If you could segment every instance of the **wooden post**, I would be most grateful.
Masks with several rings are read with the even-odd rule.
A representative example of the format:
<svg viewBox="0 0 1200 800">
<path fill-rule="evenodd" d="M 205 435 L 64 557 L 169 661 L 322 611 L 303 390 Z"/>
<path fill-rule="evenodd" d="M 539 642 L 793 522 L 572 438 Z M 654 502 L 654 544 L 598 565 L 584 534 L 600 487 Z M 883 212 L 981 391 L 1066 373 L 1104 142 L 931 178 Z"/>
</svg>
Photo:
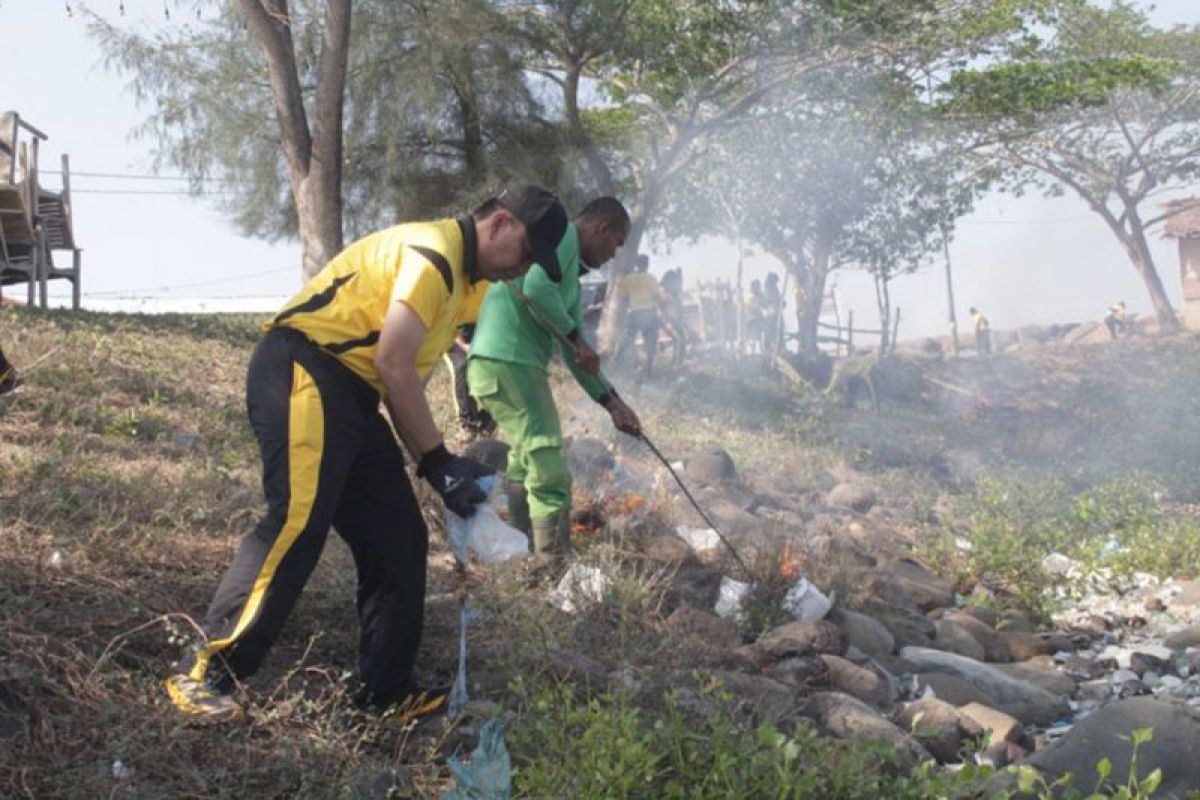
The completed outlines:
<svg viewBox="0 0 1200 800">
<path fill-rule="evenodd" d="M 959 355 L 960 349 L 953 288 L 950 252 L 948 244 L 948 227 L 943 223 L 942 228 L 946 280 L 949 320 L 953 352 L 955 356 Z"/>
<path fill-rule="evenodd" d="M 74 273 L 72 293 L 72 309 L 79 310 L 81 306 L 81 250 L 76 247 L 73 251 L 73 269 Z"/>
<path fill-rule="evenodd" d="M 702 343 L 706 345 L 709 343 L 708 337 L 707 316 L 705 312 L 705 283 L 697 283 L 696 294 L 697 298 L 700 322 L 700 335 Z"/>
<path fill-rule="evenodd" d="M 901 308 L 897 306 L 896 310 L 892 335 L 890 343 L 890 352 L 895 354 L 897 343 L 898 331 L 900 323 L 901 313 Z"/>
<path fill-rule="evenodd" d="M 847 332 L 847 355 L 853 355 L 854 351 L 853 338 L 854 340 L 854 314 L 853 309 L 850 309 L 848 313 Z"/>
</svg>

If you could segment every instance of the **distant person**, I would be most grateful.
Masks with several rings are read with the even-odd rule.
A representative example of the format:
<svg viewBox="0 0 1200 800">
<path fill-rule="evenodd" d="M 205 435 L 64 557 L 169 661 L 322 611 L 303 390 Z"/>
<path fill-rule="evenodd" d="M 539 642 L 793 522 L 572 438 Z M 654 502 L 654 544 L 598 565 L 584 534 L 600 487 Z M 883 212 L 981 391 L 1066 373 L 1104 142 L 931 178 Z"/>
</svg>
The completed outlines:
<svg viewBox="0 0 1200 800">
<path fill-rule="evenodd" d="M 662 291 L 656 279 L 649 272 L 649 257 L 643 254 L 638 256 L 633 271 L 622 277 L 617 286 L 618 302 L 627 312 L 625 338 L 617 359 L 625 358 L 632 349 L 636 361 L 636 339 L 641 336 L 645 351 L 645 362 L 641 373 L 646 376 L 651 373 L 658 346 L 659 320 L 659 304 L 664 300 Z"/>
<path fill-rule="evenodd" d="M 763 352 L 771 357 L 777 352 L 780 338 L 783 303 L 783 299 L 779 281 L 779 275 L 772 270 L 767 277 L 764 288 L 764 309 L 762 334 Z"/>
<path fill-rule="evenodd" d="M 465 517 L 488 499 L 475 480 L 493 470 L 447 450 L 425 397 L 425 379 L 474 312 L 490 281 L 518 278 L 537 260 L 552 278 L 560 277 L 555 250 L 569 222 L 556 196 L 538 186 L 516 183 L 468 214 L 440 220 L 396 225 L 367 236 L 339 253 L 269 321 L 249 363 L 246 391 L 250 422 L 261 449 L 267 514 L 244 539 L 214 594 L 203 623 L 204 640 L 188 653 L 165 685 L 170 698 L 179 711 L 210 721 L 241 719 L 245 712 L 231 694 L 237 683 L 255 673 L 281 630 L 319 558 L 331 527 L 348 543 L 356 568 L 359 623 L 358 682 L 352 701 L 367 711 L 397 710 L 401 724 L 443 707 L 448 692 L 418 688 L 412 674 L 423 631 L 428 532 L 395 434 L 417 460 L 416 474 L 440 494 L 447 509 Z M 379 412 L 382 400 L 396 433 Z"/>
<path fill-rule="evenodd" d="M 992 354 L 992 343 L 990 323 L 984 314 L 974 307 L 970 307 L 969 312 L 973 320 L 977 352 L 981 354 Z"/>
<path fill-rule="evenodd" d="M 467 373 L 468 353 L 476 326 L 472 323 L 463 326 L 455 340 L 444 357 L 450 372 L 457 422 L 461 430 L 471 439 L 491 436 L 496 427 L 495 421 L 487 410 L 481 406 L 469 392 Z"/>
<path fill-rule="evenodd" d="M 1127 313 L 1124 301 L 1120 301 L 1115 305 L 1108 308 L 1104 319 L 1104 323 L 1110 335 L 1111 339 L 1116 339 L 1120 335 L 1125 335 L 1127 328 Z"/>
<path fill-rule="evenodd" d="M 744 307 L 745 317 L 743 326 L 745 347 L 747 352 L 751 354 L 760 351 L 763 338 L 763 330 L 765 303 L 762 282 L 757 279 L 751 281 L 749 293 L 744 300 Z"/>
<path fill-rule="evenodd" d="M 568 228 L 556 250 L 562 278 L 558 283 L 536 264 L 524 278 L 495 285 L 487 292 L 470 352 L 468 376 L 472 392 L 495 418 L 508 445 L 506 493 L 511 524 L 530 535 L 533 554 L 545 565 L 561 561 L 569 553 L 572 485 L 559 417 L 550 383 L 549 362 L 559 351 L 577 384 L 598 404 L 607 410 L 616 428 L 634 437 L 640 434 L 640 422 L 600 370 L 598 356 L 583 334 L 580 275 L 606 264 L 628 236 L 630 221 L 627 210 L 615 197 L 602 197 L 588 203 Z"/>
<path fill-rule="evenodd" d="M 6 394 L 15 390 L 21 384 L 21 376 L 17 369 L 8 360 L 4 354 L 2 349 L 0 349 L 0 395 Z"/>
<path fill-rule="evenodd" d="M 675 267 L 664 274 L 661 280 L 661 288 L 667 299 L 666 307 L 663 316 L 664 326 L 672 341 L 672 366 L 680 366 L 685 358 L 689 335 L 685 320 L 683 301 L 683 280 L 681 267 Z"/>
</svg>

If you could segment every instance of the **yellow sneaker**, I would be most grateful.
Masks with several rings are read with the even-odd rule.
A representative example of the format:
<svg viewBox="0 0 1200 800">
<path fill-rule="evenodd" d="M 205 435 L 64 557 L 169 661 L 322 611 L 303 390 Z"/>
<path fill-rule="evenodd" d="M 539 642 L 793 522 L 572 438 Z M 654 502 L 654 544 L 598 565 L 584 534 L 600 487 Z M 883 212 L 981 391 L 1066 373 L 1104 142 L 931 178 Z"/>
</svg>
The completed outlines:
<svg viewBox="0 0 1200 800">
<path fill-rule="evenodd" d="M 244 709 L 229 695 L 213 688 L 204 682 L 197 681 L 186 675 L 176 674 L 167 679 L 165 683 L 166 691 L 172 702 L 178 710 L 203 722 L 239 722 L 245 719 Z"/>
</svg>

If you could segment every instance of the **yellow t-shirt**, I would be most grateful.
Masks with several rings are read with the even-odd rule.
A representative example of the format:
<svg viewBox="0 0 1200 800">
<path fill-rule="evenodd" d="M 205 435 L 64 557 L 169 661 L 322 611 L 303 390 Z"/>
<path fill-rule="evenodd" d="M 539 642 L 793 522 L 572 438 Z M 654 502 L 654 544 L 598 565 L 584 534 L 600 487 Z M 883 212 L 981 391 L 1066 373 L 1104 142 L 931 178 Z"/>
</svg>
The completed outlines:
<svg viewBox="0 0 1200 800">
<path fill-rule="evenodd" d="M 426 335 L 417 355 L 417 371 L 423 379 L 448 349 L 461 325 L 474 322 L 489 284 L 481 280 L 472 283 L 468 276 L 475 273 L 476 241 L 474 222 L 468 217 L 433 222 L 401 224 L 373 234 L 354 243 L 335 256 L 262 330 L 285 326 L 298 330 L 382 393 L 384 388 L 374 363 L 384 317 L 393 302 L 403 302 L 416 312 L 426 327 Z"/>
<path fill-rule="evenodd" d="M 981 313 L 977 313 L 973 316 L 974 326 L 976 331 L 990 331 L 990 324 L 986 317 Z"/>
<path fill-rule="evenodd" d="M 623 276 L 619 284 L 620 290 L 627 300 L 627 307 L 629 311 L 638 311 L 656 308 L 656 298 L 658 291 L 658 283 L 654 276 L 644 272 L 632 272 Z"/>
</svg>

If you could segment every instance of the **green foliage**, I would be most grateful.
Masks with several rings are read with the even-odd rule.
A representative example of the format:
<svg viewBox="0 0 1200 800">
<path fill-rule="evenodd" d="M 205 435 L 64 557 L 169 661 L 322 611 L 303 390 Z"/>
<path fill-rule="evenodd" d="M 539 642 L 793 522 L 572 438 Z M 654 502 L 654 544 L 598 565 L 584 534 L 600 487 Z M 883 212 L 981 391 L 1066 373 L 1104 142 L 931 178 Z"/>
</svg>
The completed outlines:
<svg viewBox="0 0 1200 800">
<path fill-rule="evenodd" d="M 1130 758 L 1129 778 L 1124 785 L 1114 786 L 1109 781 L 1112 771 L 1111 761 L 1105 756 L 1097 762 L 1098 781 L 1093 790 L 1089 792 L 1082 790 L 1075 785 L 1074 776 L 1069 773 L 1048 783 L 1036 768 L 1021 765 L 1012 769 L 1017 777 L 1018 790 L 1027 794 L 1032 794 L 1041 800 L 1147 800 L 1154 797 L 1163 779 L 1162 768 L 1157 768 L 1142 776 L 1138 769 L 1138 753 L 1141 746 L 1153 740 L 1153 728 L 1143 728 L 1132 731 L 1132 750 Z"/>
<path fill-rule="evenodd" d="M 883 744 L 848 746 L 822 736 L 805 723 L 788 732 L 772 724 L 747 725 L 732 711 L 731 698 L 716 687 L 667 693 L 659 710 L 638 706 L 617 693 L 581 699 L 564 687 L 536 686 L 519 679 L 511 687 L 518 704 L 518 718 L 509 728 L 509 744 L 514 762 L 514 783 L 519 797 L 626 798 L 721 799 L 735 797 L 760 797 L 835 800 L 865 800 L 883 797 L 906 800 L 955 795 L 979 784 L 990 772 L 974 768 L 953 775 L 925 765 L 906 776 L 898 776 L 889 768 L 894 754 Z"/>
<path fill-rule="evenodd" d="M 1008 602 L 1043 618 L 1053 609 L 1055 589 L 1070 593 L 1085 590 L 1088 573 L 1104 568 L 1116 582 L 1142 571 L 1164 579 L 1190 573 L 1200 557 L 1200 521 L 1184 513 L 1173 513 L 1163 508 L 1164 489 L 1151 480 L 1135 478 L 1110 480 L 1073 495 L 1061 481 L 1026 482 L 991 479 L 980 481 L 975 492 L 959 499 L 952 512 L 951 529 L 934 547 L 933 563 L 954 564 L 956 577 L 963 586 L 981 577 L 1002 588 Z M 1042 559 L 1055 552 L 1064 554 L 1081 563 L 1080 573 L 1066 576 L 1050 575 L 1042 566 Z M 969 548 L 964 552 L 954 540 L 965 540 Z"/>
</svg>

